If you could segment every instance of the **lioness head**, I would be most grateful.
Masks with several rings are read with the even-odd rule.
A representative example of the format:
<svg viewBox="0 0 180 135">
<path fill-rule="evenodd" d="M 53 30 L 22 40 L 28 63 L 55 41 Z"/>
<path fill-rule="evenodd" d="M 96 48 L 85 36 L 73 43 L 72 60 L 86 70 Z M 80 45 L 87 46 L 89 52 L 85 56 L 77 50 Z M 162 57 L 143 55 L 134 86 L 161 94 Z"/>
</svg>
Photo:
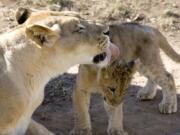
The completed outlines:
<svg viewBox="0 0 180 135">
<path fill-rule="evenodd" d="M 114 61 L 111 65 L 107 67 L 102 69 L 101 71 L 100 80 L 99 79 L 101 89 L 103 90 L 104 101 L 113 106 L 115 106 L 119 105 L 122 101 L 123 97 L 126 92 L 131 81 L 132 77 L 136 70 L 135 61 L 127 62 L 129 63 Z"/>
<path fill-rule="evenodd" d="M 117 53 L 114 53 L 114 50 L 118 50 L 118 48 L 110 43 L 109 38 L 106 34 L 108 31 L 108 27 L 101 24 L 86 20 L 80 17 L 77 13 L 68 11 L 63 12 L 45 11 L 33 11 L 29 9 L 23 8 L 19 8 L 16 13 L 16 18 L 18 23 L 25 25 L 26 29 L 26 36 L 38 46 L 36 47 L 43 48 L 41 49 L 47 48 L 56 49 L 55 53 L 62 53 L 68 59 L 64 59 L 64 61 L 71 59 L 74 64 L 93 64 L 106 65 L 109 61 L 112 54 L 117 55 Z"/>
</svg>

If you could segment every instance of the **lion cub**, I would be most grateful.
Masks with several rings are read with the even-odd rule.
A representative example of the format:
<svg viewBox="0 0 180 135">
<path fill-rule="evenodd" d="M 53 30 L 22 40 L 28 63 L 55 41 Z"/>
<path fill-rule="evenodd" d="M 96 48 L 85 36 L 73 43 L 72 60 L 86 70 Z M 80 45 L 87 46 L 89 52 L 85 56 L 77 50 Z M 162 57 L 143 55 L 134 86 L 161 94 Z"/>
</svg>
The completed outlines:
<svg viewBox="0 0 180 135">
<path fill-rule="evenodd" d="M 148 79 L 147 83 L 144 88 L 138 91 L 137 97 L 141 100 L 148 100 L 153 99 L 156 95 L 157 90 L 157 86 L 160 86 L 162 88 L 163 98 L 159 106 L 159 111 L 164 114 L 169 114 L 177 112 L 177 100 L 176 89 L 174 79 L 172 75 L 168 72 L 163 64 L 160 54 L 160 48 L 173 60 L 180 63 L 180 56 L 170 45 L 164 36 L 156 29 L 149 26 L 142 25 L 135 23 L 116 23 L 110 25 L 108 34 L 111 42 L 116 44 L 120 48 L 121 54 L 118 59 L 123 60 L 127 62 L 132 60 L 139 59 L 139 63 L 137 67 L 137 71 L 144 75 Z M 77 84 L 74 96 L 74 105 L 76 114 L 76 118 L 75 131 L 80 132 L 84 131 L 84 129 L 88 129 L 89 134 L 91 129 L 89 114 L 88 113 L 89 98 L 89 92 L 95 87 L 91 85 L 96 79 L 97 73 L 99 69 L 92 65 L 92 66 L 81 65 L 78 75 Z M 112 115 L 110 118 L 114 119 L 114 126 L 112 121 L 110 122 L 113 127 L 109 126 L 109 134 L 118 135 L 124 135 L 121 131 L 119 133 L 111 133 L 110 128 L 114 132 L 114 129 L 122 129 L 120 120 L 117 122 Z M 113 95 L 108 98 L 106 96 L 106 102 L 113 101 Z M 113 112 L 113 108 L 111 108 L 109 112 Z M 115 89 L 110 87 L 109 89 L 113 90 Z M 114 93 L 109 91 L 105 91 L 109 93 Z M 107 81 L 104 85 L 109 84 Z M 123 82 L 117 82 L 120 84 Z M 115 105 L 117 103 L 112 103 Z"/>
<path fill-rule="evenodd" d="M 92 66 L 86 65 L 80 66 L 80 71 L 82 71 L 78 74 L 77 81 L 81 80 L 81 82 L 77 84 L 74 90 L 73 94 L 73 98 L 75 113 L 75 125 L 74 130 L 70 133 L 73 135 L 91 135 L 91 127 L 89 113 L 88 114 L 89 102 L 91 94 L 92 93 L 96 92 L 101 93 L 101 94 L 104 98 L 104 105 L 109 117 L 108 134 L 111 135 L 126 135 L 126 132 L 123 131 L 123 126 L 122 122 L 123 118 L 122 109 L 122 103 L 123 97 L 126 92 L 131 81 L 132 77 L 136 70 L 137 61 L 136 64 L 134 61 L 126 63 L 125 62 L 113 61 L 109 66 L 105 68 L 99 69 L 98 70 L 96 66 Z"/>
</svg>

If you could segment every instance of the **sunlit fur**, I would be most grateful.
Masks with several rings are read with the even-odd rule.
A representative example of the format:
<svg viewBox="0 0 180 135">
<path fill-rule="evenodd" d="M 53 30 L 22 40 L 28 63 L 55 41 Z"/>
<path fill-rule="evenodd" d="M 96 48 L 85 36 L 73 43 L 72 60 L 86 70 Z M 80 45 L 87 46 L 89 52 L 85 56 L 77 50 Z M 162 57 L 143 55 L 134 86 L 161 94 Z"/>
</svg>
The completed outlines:
<svg viewBox="0 0 180 135">
<path fill-rule="evenodd" d="M 0 101 L 0 135 L 24 135 L 26 132 L 26 135 L 54 135 L 43 126 L 31 119 L 33 113 L 43 100 L 44 96 L 44 86 L 50 79 L 64 72 L 73 65 L 78 64 L 92 64 L 93 57 L 105 51 L 109 45 L 109 38 L 103 34 L 103 31 L 108 28 L 100 24 L 92 23 L 81 18 L 77 13 L 71 12 L 61 12 L 41 11 L 33 12 L 29 9 L 21 8 L 18 9 L 16 14 L 17 20 L 21 25 L 10 32 L 0 35 Z M 80 27 L 84 27 L 83 31 Z"/>
</svg>

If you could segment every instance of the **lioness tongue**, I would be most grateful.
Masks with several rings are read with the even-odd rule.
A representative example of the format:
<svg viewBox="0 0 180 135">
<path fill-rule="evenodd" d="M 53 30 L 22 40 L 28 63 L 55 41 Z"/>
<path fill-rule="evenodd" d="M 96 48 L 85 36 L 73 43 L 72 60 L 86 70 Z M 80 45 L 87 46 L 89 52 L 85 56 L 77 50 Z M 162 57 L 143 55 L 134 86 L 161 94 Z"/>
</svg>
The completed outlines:
<svg viewBox="0 0 180 135">
<path fill-rule="evenodd" d="M 109 49 L 110 49 L 112 57 L 115 59 L 117 59 L 118 58 L 120 54 L 120 50 L 119 49 L 115 44 L 111 43 L 110 44 Z"/>
</svg>

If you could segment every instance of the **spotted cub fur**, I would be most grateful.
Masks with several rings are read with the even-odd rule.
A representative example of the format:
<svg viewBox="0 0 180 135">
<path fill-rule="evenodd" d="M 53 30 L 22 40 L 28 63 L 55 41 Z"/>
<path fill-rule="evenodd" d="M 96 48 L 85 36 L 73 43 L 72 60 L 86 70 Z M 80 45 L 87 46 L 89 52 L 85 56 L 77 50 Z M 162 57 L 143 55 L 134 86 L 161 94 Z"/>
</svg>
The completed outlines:
<svg viewBox="0 0 180 135">
<path fill-rule="evenodd" d="M 112 64 L 105 68 L 101 69 L 97 68 L 96 66 L 92 66 L 86 65 L 80 66 L 80 71 L 77 78 L 77 84 L 74 91 L 73 95 L 73 99 L 75 112 L 75 125 L 74 130 L 70 133 L 73 135 L 92 135 L 91 130 L 90 117 L 88 112 L 89 104 L 91 93 L 97 92 L 101 94 L 104 98 L 104 105 L 106 110 L 109 117 L 108 134 L 111 135 L 124 135 L 128 134 L 123 130 L 122 118 L 123 120 L 122 107 L 122 102 L 124 95 L 127 91 L 129 85 L 136 68 L 137 62 L 134 61 L 127 63 L 115 61 Z"/>
</svg>

